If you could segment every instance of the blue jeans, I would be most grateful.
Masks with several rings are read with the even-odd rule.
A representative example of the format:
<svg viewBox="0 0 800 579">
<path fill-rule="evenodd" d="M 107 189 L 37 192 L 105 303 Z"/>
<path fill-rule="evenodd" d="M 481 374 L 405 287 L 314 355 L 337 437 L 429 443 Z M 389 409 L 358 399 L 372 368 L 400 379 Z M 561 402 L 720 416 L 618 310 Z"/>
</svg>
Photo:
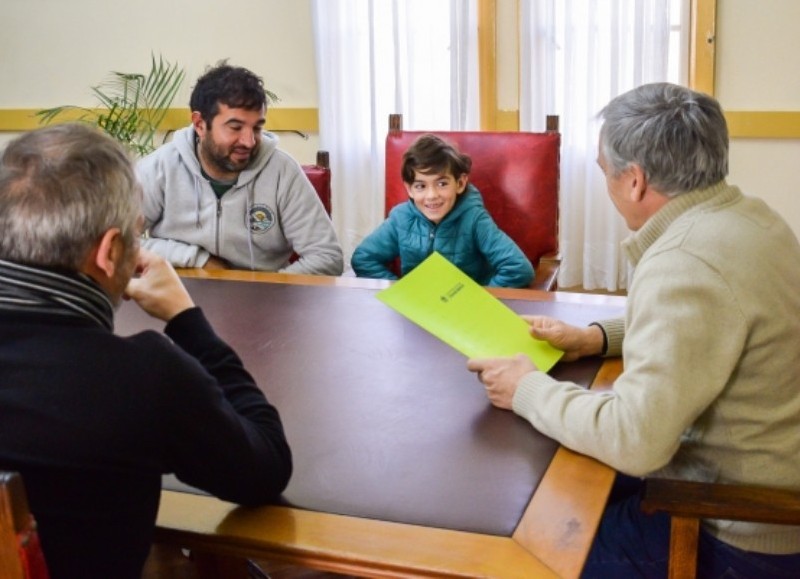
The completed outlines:
<svg viewBox="0 0 800 579">
<path fill-rule="evenodd" d="M 641 479 L 618 475 L 582 575 L 582 579 L 624 579 L 637 577 L 650 578 L 663 578 L 667 576 L 669 549 L 670 520 L 667 514 L 645 515 L 640 508 L 640 493 L 644 483 Z M 800 553 L 789 555 L 769 555 L 741 550 L 720 541 L 701 529 L 698 553 L 697 578 L 702 579 L 761 579 L 800 578 Z"/>
</svg>

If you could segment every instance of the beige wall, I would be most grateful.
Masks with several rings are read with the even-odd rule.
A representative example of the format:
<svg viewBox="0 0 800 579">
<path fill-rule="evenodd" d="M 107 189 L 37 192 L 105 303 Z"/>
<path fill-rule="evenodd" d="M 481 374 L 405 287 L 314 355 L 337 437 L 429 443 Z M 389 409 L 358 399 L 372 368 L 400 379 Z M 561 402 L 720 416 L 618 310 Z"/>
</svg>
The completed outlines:
<svg viewBox="0 0 800 579">
<path fill-rule="evenodd" d="M 316 107 L 318 102 L 309 0 L 243 0 L 235 4 L 202 0 L 144 0 L 125 4 L 98 0 L 3 0 L 0 54 L 0 108 L 42 108 L 63 104 L 94 105 L 87 88 L 101 81 L 110 70 L 146 71 L 152 51 L 184 65 L 188 79 L 178 100 L 179 105 L 186 103 L 194 79 L 209 65 L 223 58 L 250 68 L 264 77 L 266 85 L 282 97 L 279 107 Z M 726 110 L 800 110 L 800 37 L 796 33 L 796 23 L 800 21 L 800 3 L 796 0 L 717 0 L 717 58 L 716 93 Z M 796 232 L 800 235 L 800 140 L 735 139 L 732 143 L 730 180 L 751 194 L 763 197 L 788 219 Z M 498 0 L 499 109 L 517 108 L 516 39 L 507 32 L 516 26 L 516 0 Z M 305 140 L 290 133 L 281 133 L 282 147 L 303 162 L 312 162 L 318 146 L 316 134 Z M 12 136 L 0 132 L 0 143 Z"/>
<path fill-rule="evenodd" d="M 795 0 L 717 0 L 716 96 L 726 110 L 800 111 L 800 38 L 795 31 L 800 20 L 800 3 Z M 800 139 L 733 139 L 731 145 L 730 174 L 729 181 L 738 185 L 747 193 L 763 198 L 787 219 L 797 235 L 800 236 Z"/>
<path fill-rule="evenodd" d="M 126 3 L 103 0 L 3 0 L 0 9 L 2 16 L 0 43 L 0 109 L 39 109 L 65 104 L 95 105 L 88 88 L 104 80 L 109 71 L 145 72 L 149 69 L 151 53 L 161 54 L 170 61 L 177 61 L 186 69 L 187 79 L 175 106 L 186 106 L 193 82 L 207 66 L 225 58 L 234 64 L 248 67 L 263 77 L 267 86 L 281 97 L 280 107 L 317 107 L 317 93 L 310 0 L 241 0 L 234 3 L 203 0 L 141 0 Z M 283 147 L 304 163 L 313 161 L 319 143 L 315 134 L 307 141 L 291 133 L 280 133 Z M 11 135 L 0 132 L 0 140 L 7 140 Z"/>
</svg>

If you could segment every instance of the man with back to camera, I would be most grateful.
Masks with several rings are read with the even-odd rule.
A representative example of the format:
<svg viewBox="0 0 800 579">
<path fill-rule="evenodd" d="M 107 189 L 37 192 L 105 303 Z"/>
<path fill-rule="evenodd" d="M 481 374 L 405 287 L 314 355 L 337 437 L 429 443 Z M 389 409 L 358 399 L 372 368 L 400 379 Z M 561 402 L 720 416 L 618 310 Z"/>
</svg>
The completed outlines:
<svg viewBox="0 0 800 579">
<path fill-rule="evenodd" d="M 293 467 L 278 411 L 268 402 L 233 350 L 216 335 L 168 262 L 150 251 L 138 249 L 141 232 L 141 190 L 128 155 L 115 141 L 86 125 L 65 124 L 32 131 L 11 142 L 0 157 L 0 346 L 0 469 L 21 472 L 52 578 L 139 578 L 152 541 L 163 473 L 175 473 L 180 480 L 228 501 L 249 505 L 273 502 L 287 485 Z M 166 322 L 165 336 L 149 330 L 126 338 L 113 334 L 113 311 L 123 297 L 134 300 L 145 312 Z"/>
<path fill-rule="evenodd" d="M 174 139 L 138 162 L 137 173 L 143 185 L 145 226 L 150 237 L 143 246 L 164 256 L 176 267 L 225 267 L 304 274 L 340 275 L 343 270 L 343 255 L 331 221 L 313 187 L 296 161 L 277 147 L 278 136 L 264 130 L 267 99 L 262 80 L 246 68 L 231 66 L 223 62 L 208 70 L 198 79 L 190 99 L 192 125 L 176 132 Z"/>
<path fill-rule="evenodd" d="M 666 577 L 669 550 L 669 518 L 667 514 L 645 515 L 639 507 L 642 476 L 773 487 L 800 490 L 800 386 L 797 352 L 800 334 L 800 244 L 784 220 L 759 199 L 747 197 L 724 181 L 728 171 L 728 132 L 723 112 L 715 99 L 676 85 L 661 83 L 641 86 L 614 99 L 603 109 L 598 158 L 611 199 L 633 233 L 622 246 L 635 267 L 624 319 L 603 321 L 581 329 L 547 317 L 530 317 L 531 334 L 565 351 L 564 361 L 592 355 L 623 356 L 624 369 L 611 392 L 590 392 L 570 383 L 554 381 L 523 356 L 468 361 L 468 368 L 478 373 L 493 404 L 523 416 L 538 430 L 574 450 L 596 458 L 625 474 L 619 474 L 585 567 L 583 577 Z M 705 519 L 699 543 L 698 577 L 795 577 L 800 566 L 800 527 Z"/>
</svg>

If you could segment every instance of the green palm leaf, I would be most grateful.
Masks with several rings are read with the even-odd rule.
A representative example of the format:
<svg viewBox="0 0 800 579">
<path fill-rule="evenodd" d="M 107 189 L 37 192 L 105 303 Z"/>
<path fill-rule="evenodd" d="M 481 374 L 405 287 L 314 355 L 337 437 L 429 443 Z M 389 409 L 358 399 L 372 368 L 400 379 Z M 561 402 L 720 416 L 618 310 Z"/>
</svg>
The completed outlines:
<svg viewBox="0 0 800 579">
<path fill-rule="evenodd" d="M 145 155 L 155 150 L 158 130 L 184 80 L 185 72 L 175 63 L 169 63 L 160 56 L 151 55 L 151 67 L 148 74 L 117 72 L 113 70 L 104 82 L 90 89 L 100 105 L 94 109 L 68 105 L 41 110 L 36 113 L 40 124 L 47 124 L 67 114 L 78 120 L 96 125 L 112 137 L 128 146 L 138 155 Z"/>
</svg>

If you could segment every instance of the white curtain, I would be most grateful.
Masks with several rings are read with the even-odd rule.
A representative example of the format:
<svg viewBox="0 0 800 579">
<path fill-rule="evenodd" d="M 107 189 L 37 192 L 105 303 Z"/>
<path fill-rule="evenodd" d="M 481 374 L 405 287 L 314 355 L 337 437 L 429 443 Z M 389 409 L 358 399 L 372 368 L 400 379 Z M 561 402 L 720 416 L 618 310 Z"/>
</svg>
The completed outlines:
<svg viewBox="0 0 800 579">
<path fill-rule="evenodd" d="M 384 157 L 388 118 L 391 113 L 403 113 L 404 129 L 474 129 L 478 128 L 477 77 L 477 32 L 475 0 L 312 0 L 312 10 L 319 95 L 320 148 L 330 152 L 332 174 L 333 220 L 348 261 L 357 244 L 384 219 Z"/>
<path fill-rule="evenodd" d="M 620 242 L 630 233 L 608 198 L 604 178 L 595 163 L 599 125 L 597 114 L 612 97 L 644 83 L 667 80 L 670 33 L 670 0 L 521 0 L 520 42 L 520 130 L 543 130 L 546 114 L 559 114 L 562 137 L 561 161 L 560 246 L 562 261 L 559 278 L 559 287 L 583 286 L 587 289 L 606 289 L 612 291 L 626 288 L 630 273 L 628 264 L 620 250 Z"/>
</svg>

